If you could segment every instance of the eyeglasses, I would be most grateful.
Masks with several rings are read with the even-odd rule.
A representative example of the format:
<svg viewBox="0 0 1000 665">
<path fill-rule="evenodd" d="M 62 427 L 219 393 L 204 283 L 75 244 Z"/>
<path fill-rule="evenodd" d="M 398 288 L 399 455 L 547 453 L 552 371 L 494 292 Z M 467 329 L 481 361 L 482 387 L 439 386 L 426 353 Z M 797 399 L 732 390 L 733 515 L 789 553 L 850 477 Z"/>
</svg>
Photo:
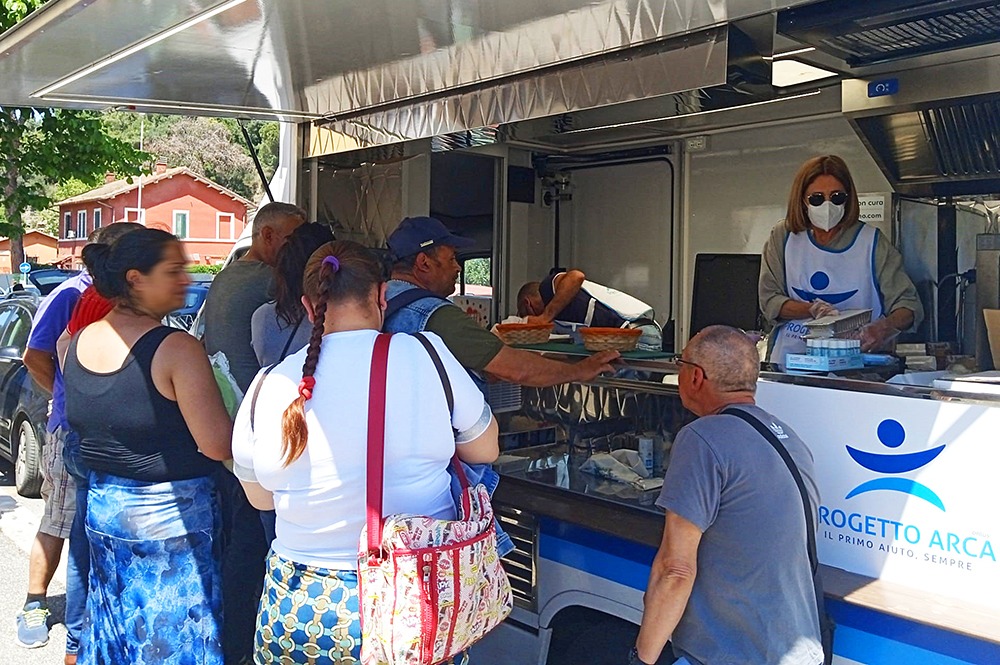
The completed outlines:
<svg viewBox="0 0 1000 665">
<path fill-rule="evenodd" d="M 687 360 L 686 360 L 679 356 L 674 358 L 674 362 L 680 365 L 689 365 L 697 368 L 701 370 L 703 375 L 706 380 L 708 379 L 707 374 L 704 368 L 700 364 Z"/>
<path fill-rule="evenodd" d="M 822 205 L 827 198 L 822 192 L 816 192 L 809 195 L 806 200 L 810 206 L 817 207 Z M 835 205 L 841 205 L 845 204 L 848 198 L 848 193 L 841 191 L 834 191 L 829 196 L 829 201 Z"/>
</svg>

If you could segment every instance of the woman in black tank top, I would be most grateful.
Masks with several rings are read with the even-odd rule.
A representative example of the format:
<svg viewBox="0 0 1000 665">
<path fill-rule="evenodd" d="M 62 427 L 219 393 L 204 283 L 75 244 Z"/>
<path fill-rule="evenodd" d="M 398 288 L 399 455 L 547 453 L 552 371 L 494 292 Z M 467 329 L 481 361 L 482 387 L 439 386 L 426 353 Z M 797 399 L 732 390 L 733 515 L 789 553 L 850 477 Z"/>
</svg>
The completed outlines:
<svg viewBox="0 0 1000 665">
<path fill-rule="evenodd" d="M 221 582 L 218 534 L 221 525 L 213 475 L 221 460 L 230 458 L 231 425 L 202 346 L 187 333 L 160 325 L 162 317 L 183 305 L 187 286 L 186 259 L 176 237 L 161 230 L 143 229 L 123 236 L 112 245 L 90 244 L 83 249 L 98 292 L 116 305 L 105 318 L 90 325 L 74 337 L 65 359 L 66 411 L 71 426 L 80 438 L 81 457 L 90 470 L 85 523 L 91 550 L 91 574 L 78 663 L 159 663 L 164 654 L 178 654 L 181 661 L 221 665 Z"/>
</svg>

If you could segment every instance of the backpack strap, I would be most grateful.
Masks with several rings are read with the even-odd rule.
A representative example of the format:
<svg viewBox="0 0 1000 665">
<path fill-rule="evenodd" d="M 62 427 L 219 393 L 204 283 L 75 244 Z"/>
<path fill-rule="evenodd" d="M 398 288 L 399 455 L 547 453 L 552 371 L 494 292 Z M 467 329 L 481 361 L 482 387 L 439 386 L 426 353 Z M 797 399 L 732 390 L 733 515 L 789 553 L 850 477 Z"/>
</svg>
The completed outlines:
<svg viewBox="0 0 1000 665">
<path fill-rule="evenodd" d="M 454 408 L 454 396 L 452 387 L 440 356 L 428 338 L 422 333 L 418 332 L 413 335 L 420 342 L 427 352 L 431 359 L 439 376 L 444 390 L 449 411 L 449 416 L 453 416 Z"/>
<path fill-rule="evenodd" d="M 429 339 L 426 338 L 423 333 L 417 333 L 413 335 L 424 347 L 431 359 L 439 376 L 445 394 L 449 412 L 449 418 L 453 417 L 454 411 L 454 394 L 450 381 L 439 354 Z M 469 486 L 466 474 L 457 455 L 457 450 L 452 459 L 452 465 L 463 489 Z"/>
<path fill-rule="evenodd" d="M 398 294 L 388 300 L 386 309 L 384 313 L 384 319 L 386 320 L 395 313 L 409 305 L 419 300 L 427 298 L 432 298 L 446 302 L 451 302 L 437 294 L 425 289 L 417 287 L 409 289 Z"/>
<path fill-rule="evenodd" d="M 789 452 L 772 431 L 756 418 L 740 409 L 729 407 L 719 413 L 734 416 L 748 423 L 772 446 L 782 459 L 791 474 L 799 492 L 804 508 L 807 531 L 807 542 L 808 554 L 811 568 L 814 575 L 818 570 L 817 549 L 815 535 L 815 523 L 809 500 L 808 493 L 801 475 Z"/>
<path fill-rule="evenodd" d="M 381 333 L 376 338 L 372 355 L 369 389 L 367 424 L 366 506 L 367 542 L 368 553 L 373 553 L 379 550 L 383 524 L 384 449 L 387 366 L 391 334 Z"/>
<path fill-rule="evenodd" d="M 298 321 L 288 337 L 277 362 L 279 363 L 286 358 L 290 349 L 290 346 L 296 336 L 298 331 L 306 317 L 303 314 L 303 318 Z"/>
<path fill-rule="evenodd" d="M 824 593 L 819 573 L 819 565 L 817 553 L 815 522 L 808 495 L 802 476 L 788 451 L 773 432 L 756 418 L 741 409 L 729 407 L 720 412 L 721 414 L 732 415 L 748 423 L 772 446 L 782 459 L 792 476 L 798 488 L 805 512 L 807 544 L 808 554 L 812 573 L 817 612 L 819 621 L 820 639 L 824 654 L 824 665 L 832 665 L 833 657 L 833 641 L 834 623 L 830 618 L 825 609 Z"/>
</svg>

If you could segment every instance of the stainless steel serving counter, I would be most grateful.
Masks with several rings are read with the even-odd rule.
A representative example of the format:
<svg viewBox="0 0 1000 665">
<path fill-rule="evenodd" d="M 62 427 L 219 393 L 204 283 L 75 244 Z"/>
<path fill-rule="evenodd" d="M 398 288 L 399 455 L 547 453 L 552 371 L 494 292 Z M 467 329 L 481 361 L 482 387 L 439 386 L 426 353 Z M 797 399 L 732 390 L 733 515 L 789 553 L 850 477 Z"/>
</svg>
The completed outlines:
<svg viewBox="0 0 1000 665">
<path fill-rule="evenodd" d="M 825 593 L 832 599 L 972 638 L 991 646 L 1000 645 L 995 603 L 985 589 L 994 588 L 996 560 L 983 542 L 997 532 L 995 513 L 987 508 L 996 451 L 993 434 L 1000 422 L 1000 400 L 992 396 L 862 380 L 765 372 L 760 377 L 758 400 L 808 441 L 817 460 L 817 477 L 829 520 L 820 524 Z M 615 433 L 676 432 L 695 417 L 682 406 L 676 381 L 679 366 L 671 361 L 623 361 L 615 375 L 588 382 L 522 390 L 522 406 L 518 414 L 501 414 L 501 429 L 516 424 L 527 432 L 547 432 L 554 444 L 516 447 L 517 443 L 539 444 L 539 439 L 516 435 L 497 466 L 502 478 L 493 500 L 505 525 L 513 528 L 518 560 L 524 588 L 519 605 L 541 613 L 546 599 L 561 588 L 551 581 L 551 565 L 538 547 L 539 535 L 564 523 L 656 549 L 661 541 L 665 513 L 654 504 L 660 489 L 645 492 L 580 471 L 579 467 L 595 449 L 594 440 L 609 440 Z M 848 453 L 850 445 L 885 457 L 893 454 L 878 428 L 889 420 L 907 435 L 902 453 L 938 447 L 948 450 L 919 478 L 947 501 L 948 513 L 918 497 L 883 491 L 853 496 L 850 491 L 880 474 L 857 463 Z M 905 542 L 892 534 L 863 535 L 833 515 L 872 515 L 924 534 Z M 943 553 L 931 535 L 980 545 L 977 551 L 947 552 L 949 567 L 941 564 Z M 592 554 L 602 561 L 599 547 Z M 546 527 L 545 517 L 556 521 Z"/>
<path fill-rule="evenodd" d="M 859 378 L 857 372 L 849 376 L 827 376 L 770 372 L 761 372 L 759 380 L 773 382 L 863 393 L 955 402 L 1000 405 L 1000 398 L 993 394 L 949 391 L 923 386 L 888 383 L 884 381 Z M 639 391 L 651 394 L 677 395 L 677 385 L 670 377 L 677 374 L 680 366 L 672 360 L 636 360 L 623 358 L 615 362 L 618 369 L 615 376 L 596 378 L 591 384 Z M 572 354 L 563 354 L 547 351 L 543 354 L 571 361 L 577 358 Z"/>
<path fill-rule="evenodd" d="M 494 496 L 495 503 L 531 513 L 536 516 L 550 517 L 593 530 L 655 547 L 659 545 L 665 512 L 654 504 L 661 489 L 642 491 L 627 484 L 600 478 L 579 469 L 589 455 L 575 453 L 567 443 L 520 449 L 503 455 L 495 466 L 502 478 Z"/>
</svg>

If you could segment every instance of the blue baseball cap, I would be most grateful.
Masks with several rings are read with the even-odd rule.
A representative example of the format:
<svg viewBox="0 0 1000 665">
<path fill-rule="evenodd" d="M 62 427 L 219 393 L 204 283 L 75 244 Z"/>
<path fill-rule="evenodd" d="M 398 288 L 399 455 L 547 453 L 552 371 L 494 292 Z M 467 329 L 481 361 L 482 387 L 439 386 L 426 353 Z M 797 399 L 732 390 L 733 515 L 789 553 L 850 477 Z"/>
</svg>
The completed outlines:
<svg viewBox="0 0 1000 665">
<path fill-rule="evenodd" d="M 449 246 L 457 249 L 470 247 L 476 244 L 474 240 L 454 234 L 439 220 L 432 217 L 422 216 L 405 218 L 389 237 L 387 243 L 393 255 L 396 259 L 412 256 L 437 246 Z"/>
</svg>

